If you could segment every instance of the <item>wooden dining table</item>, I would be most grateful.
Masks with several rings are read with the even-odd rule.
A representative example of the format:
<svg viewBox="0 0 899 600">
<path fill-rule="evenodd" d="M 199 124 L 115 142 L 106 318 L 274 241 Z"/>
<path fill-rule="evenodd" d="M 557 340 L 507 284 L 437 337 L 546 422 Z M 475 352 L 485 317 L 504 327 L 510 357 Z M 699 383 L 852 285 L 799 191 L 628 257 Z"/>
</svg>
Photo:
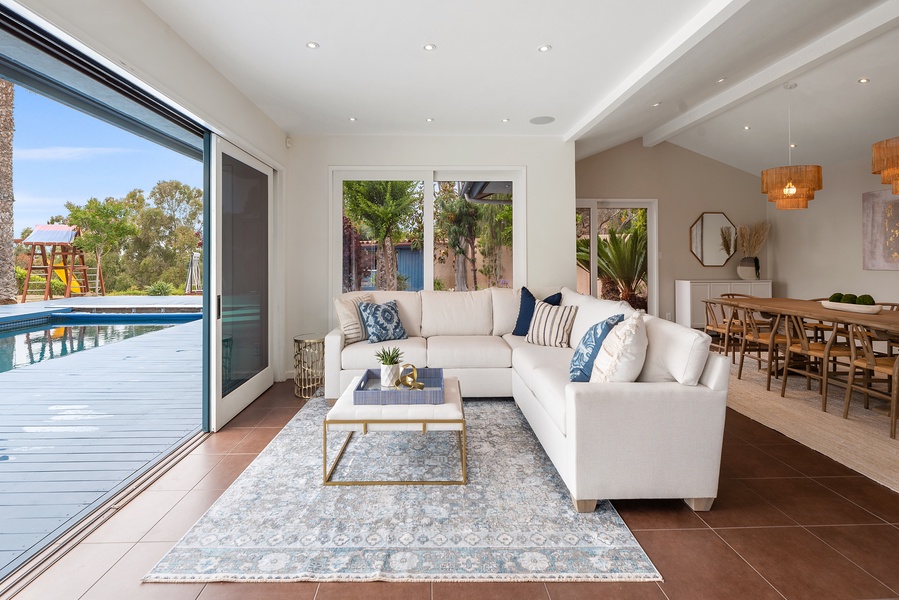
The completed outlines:
<svg viewBox="0 0 899 600">
<path fill-rule="evenodd" d="M 847 324 L 857 324 L 870 328 L 880 339 L 899 340 L 899 311 L 883 310 L 878 314 L 863 313 L 825 308 L 820 302 L 811 300 L 784 298 L 737 297 L 733 298 L 714 298 L 707 301 L 723 305 L 738 307 L 772 315 L 793 315 L 817 320 L 830 323 Z"/>
</svg>

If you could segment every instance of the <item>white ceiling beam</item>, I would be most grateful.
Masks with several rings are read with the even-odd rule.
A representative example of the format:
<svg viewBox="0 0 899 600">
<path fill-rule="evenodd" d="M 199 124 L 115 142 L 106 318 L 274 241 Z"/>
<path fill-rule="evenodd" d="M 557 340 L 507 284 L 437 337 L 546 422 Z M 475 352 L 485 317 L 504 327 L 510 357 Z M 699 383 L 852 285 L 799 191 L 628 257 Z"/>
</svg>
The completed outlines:
<svg viewBox="0 0 899 600">
<path fill-rule="evenodd" d="M 609 116 L 635 94 L 747 4 L 751 0 L 712 0 L 677 32 L 663 44 L 645 61 L 607 95 L 570 130 L 564 136 L 565 141 L 576 140 L 587 133 Z"/>
<path fill-rule="evenodd" d="M 803 72 L 807 71 L 848 50 L 872 39 L 899 25 L 899 1 L 889 0 L 836 29 L 704 102 L 644 135 L 643 140 L 644 147 L 652 147 L 712 118 L 735 106 L 761 94 Z"/>
</svg>

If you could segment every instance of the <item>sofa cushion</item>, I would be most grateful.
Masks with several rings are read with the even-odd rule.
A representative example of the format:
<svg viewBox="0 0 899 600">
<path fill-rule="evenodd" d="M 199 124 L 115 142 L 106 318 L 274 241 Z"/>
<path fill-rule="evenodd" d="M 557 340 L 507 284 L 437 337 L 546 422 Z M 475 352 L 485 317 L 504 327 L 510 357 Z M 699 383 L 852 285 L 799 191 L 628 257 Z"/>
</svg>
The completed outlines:
<svg viewBox="0 0 899 600">
<path fill-rule="evenodd" d="M 513 364 L 515 371 L 524 383 L 534 394 L 537 400 L 548 414 L 556 427 L 565 435 L 566 429 L 566 403 L 565 386 L 569 384 L 568 366 L 573 352 L 570 348 L 559 348 L 544 346 L 528 345 L 513 350 Z"/>
<path fill-rule="evenodd" d="M 523 343 L 522 345 L 514 348 L 512 354 L 512 365 L 516 372 L 520 374 L 550 365 L 560 368 L 567 374 L 570 362 L 573 355 L 573 348 L 560 348 Z"/>
<path fill-rule="evenodd" d="M 376 343 L 371 343 L 364 341 L 346 346 L 341 353 L 341 368 L 345 370 L 358 369 L 378 369 L 380 365 L 375 357 L 375 353 L 383 347 L 398 347 L 403 353 L 403 363 L 409 363 L 419 366 L 427 365 L 427 341 L 419 336 L 402 340 L 394 340 Z"/>
<path fill-rule="evenodd" d="M 694 386 L 698 383 L 708 357 L 711 339 L 708 334 L 657 317 L 645 316 L 644 318 L 648 340 L 646 359 L 638 380 L 642 382 L 655 382 L 676 381 L 684 385 Z"/>
<path fill-rule="evenodd" d="M 577 311 L 577 307 L 571 306 L 554 306 L 538 300 L 534 310 L 534 315 L 531 321 L 527 336 L 527 341 L 533 344 L 565 348 L 570 346 L 569 340 L 571 328 Z"/>
<path fill-rule="evenodd" d="M 647 349 L 647 339 L 646 330 L 643 318 L 643 311 L 638 311 L 616 325 L 606 338 L 595 360 L 590 382 L 631 382 L 636 381 L 644 365 Z"/>
<path fill-rule="evenodd" d="M 493 303 L 490 288 L 485 290 L 464 292 L 434 291 L 421 291 L 422 322 L 421 331 L 423 337 L 449 335 L 493 335 Z"/>
<path fill-rule="evenodd" d="M 421 326 L 422 310 L 421 297 L 419 292 L 404 291 L 394 291 L 374 290 L 370 292 L 375 303 L 382 304 L 390 300 L 395 300 L 398 306 L 400 318 L 408 336 L 413 337 L 421 336 Z"/>
<path fill-rule="evenodd" d="M 586 382 L 590 380 L 596 358 L 608 333 L 625 317 L 621 313 L 592 326 L 582 338 L 575 349 L 571 362 L 569 371 L 571 382 Z"/>
<path fill-rule="evenodd" d="M 452 368 L 510 368 L 512 363 L 512 351 L 508 344 L 500 337 L 492 336 L 432 336 L 427 339 L 428 352 L 427 361 L 427 367 Z"/>
<path fill-rule="evenodd" d="M 369 336 L 368 338 L 370 343 L 404 339 L 408 337 L 403 326 L 395 299 L 381 304 L 363 302 L 358 305 L 364 321 L 366 330 Z"/>
<path fill-rule="evenodd" d="M 493 305 L 493 335 L 498 336 L 503 336 L 514 331 L 515 326 L 520 305 L 520 290 L 509 288 L 501 288 L 495 287 L 491 289 L 491 294 Z"/>
<path fill-rule="evenodd" d="M 578 306 L 578 311 L 571 332 L 572 339 L 580 340 L 589 328 L 615 314 L 623 314 L 626 319 L 635 311 L 627 302 L 598 299 L 588 295 L 582 294 L 563 286 L 561 306 Z"/>
<path fill-rule="evenodd" d="M 537 300 L 533 293 L 525 287 L 522 287 L 520 293 L 520 301 L 518 313 L 513 333 L 514 335 L 523 336 L 527 336 L 533 316 Z M 544 302 L 554 306 L 558 306 L 562 297 L 558 294 L 554 294 L 544 298 Z"/>
<path fill-rule="evenodd" d="M 372 302 L 373 298 L 369 292 L 357 295 L 340 296 L 334 300 L 336 313 L 338 319 L 339 325 L 345 336 L 347 344 L 360 341 L 368 338 L 358 307 L 361 302 Z"/>
</svg>

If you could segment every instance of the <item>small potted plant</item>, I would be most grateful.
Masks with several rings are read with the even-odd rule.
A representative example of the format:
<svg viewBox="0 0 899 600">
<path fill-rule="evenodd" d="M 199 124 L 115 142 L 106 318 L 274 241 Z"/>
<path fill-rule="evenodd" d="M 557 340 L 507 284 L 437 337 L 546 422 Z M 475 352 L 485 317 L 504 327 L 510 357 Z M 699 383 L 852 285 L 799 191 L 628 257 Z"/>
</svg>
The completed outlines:
<svg viewBox="0 0 899 600">
<path fill-rule="evenodd" d="M 397 347 L 384 347 L 375 353 L 376 358 L 381 365 L 380 375 L 382 387 L 394 386 L 399 378 L 400 372 L 400 363 L 404 353 Z"/>
</svg>

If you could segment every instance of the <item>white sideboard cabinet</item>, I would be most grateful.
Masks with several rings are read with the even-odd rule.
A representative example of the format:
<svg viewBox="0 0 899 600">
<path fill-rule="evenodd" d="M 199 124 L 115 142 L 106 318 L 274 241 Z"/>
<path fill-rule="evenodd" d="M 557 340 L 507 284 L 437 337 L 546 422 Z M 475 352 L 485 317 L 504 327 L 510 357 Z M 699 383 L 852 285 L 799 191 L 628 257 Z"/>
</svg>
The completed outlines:
<svg viewBox="0 0 899 600">
<path fill-rule="evenodd" d="M 675 319 L 677 323 L 690 327 L 704 329 L 706 322 L 704 300 L 719 297 L 725 293 L 737 293 L 766 298 L 772 297 L 772 280 L 676 280 L 675 301 Z"/>
</svg>

